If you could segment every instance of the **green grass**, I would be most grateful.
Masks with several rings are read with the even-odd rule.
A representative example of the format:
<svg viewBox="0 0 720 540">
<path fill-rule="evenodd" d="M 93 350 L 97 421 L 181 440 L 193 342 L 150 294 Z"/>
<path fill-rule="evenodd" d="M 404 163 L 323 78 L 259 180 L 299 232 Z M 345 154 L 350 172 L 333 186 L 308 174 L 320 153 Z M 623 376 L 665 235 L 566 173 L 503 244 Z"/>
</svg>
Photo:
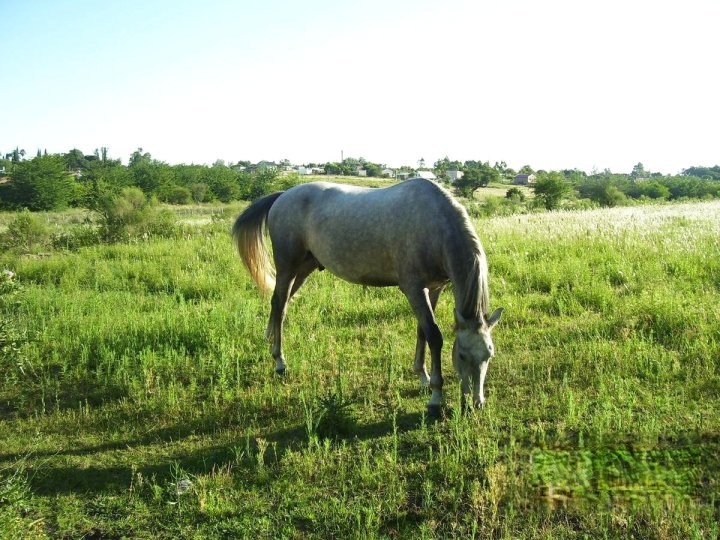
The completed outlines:
<svg viewBox="0 0 720 540">
<path fill-rule="evenodd" d="M 447 291 L 441 299 L 437 315 L 446 337 L 444 361 L 448 418 L 434 423 L 423 417 L 427 399 L 412 371 L 415 322 L 399 290 L 350 286 L 325 272 L 313 274 L 290 307 L 284 345 L 290 371 L 286 379 L 277 379 L 263 334 L 269 309 L 241 267 L 227 233 L 238 207 L 182 209 L 180 218 L 196 225 L 178 239 L 158 239 L 35 256 L 0 255 L 0 268 L 16 271 L 16 284 L 0 287 L 0 538 L 305 538 L 309 537 L 716 538 L 720 530 L 720 206 L 717 202 L 494 218 L 475 222 L 490 261 L 492 304 L 507 310 L 493 337 L 498 351 L 487 376 L 487 408 L 473 416 L 457 416 L 459 384 L 449 360 L 453 304 Z M 59 226 L 73 220 L 49 214 L 48 221 Z"/>
<path fill-rule="evenodd" d="M 482 201 L 490 197 L 498 197 L 505 198 L 508 190 L 515 188 L 519 190 L 526 198 L 530 199 L 534 197 L 534 192 L 531 186 L 517 185 L 501 183 L 492 183 L 485 187 L 477 189 L 473 194 L 473 199 Z"/>
</svg>

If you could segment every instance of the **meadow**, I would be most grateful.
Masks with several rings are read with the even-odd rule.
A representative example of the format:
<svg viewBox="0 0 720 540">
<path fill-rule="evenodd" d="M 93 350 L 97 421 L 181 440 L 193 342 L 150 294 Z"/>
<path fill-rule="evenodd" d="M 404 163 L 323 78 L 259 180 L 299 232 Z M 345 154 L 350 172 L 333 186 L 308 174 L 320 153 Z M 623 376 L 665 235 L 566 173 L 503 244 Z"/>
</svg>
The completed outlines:
<svg viewBox="0 0 720 540">
<path fill-rule="evenodd" d="M 185 227 L 177 236 L 28 255 L 0 253 L 0 269 L 15 272 L 0 283 L 0 538 L 716 538 L 720 533 L 720 202 L 706 202 L 476 219 L 474 224 L 489 257 L 491 304 L 507 309 L 493 336 L 497 352 L 487 375 L 487 407 L 475 414 L 459 415 L 459 390 L 449 353 L 452 340 L 452 294 L 443 293 L 437 315 L 445 336 L 444 368 L 447 405 L 444 419 L 431 422 L 424 414 L 427 398 L 412 371 L 416 322 L 399 290 L 351 286 L 324 272 L 313 274 L 290 306 L 284 344 L 290 372 L 278 379 L 263 335 L 269 308 L 242 267 L 227 233 L 240 206 L 179 209 Z M 82 218 L 62 214 L 45 216 L 57 228 Z"/>
</svg>

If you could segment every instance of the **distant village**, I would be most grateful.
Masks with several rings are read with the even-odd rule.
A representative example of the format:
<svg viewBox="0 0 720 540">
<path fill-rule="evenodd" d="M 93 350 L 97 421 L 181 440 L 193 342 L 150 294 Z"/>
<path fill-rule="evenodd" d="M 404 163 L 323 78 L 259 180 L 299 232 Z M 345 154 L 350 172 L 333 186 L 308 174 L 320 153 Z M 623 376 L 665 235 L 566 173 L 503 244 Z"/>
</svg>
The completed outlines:
<svg viewBox="0 0 720 540">
<path fill-rule="evenodd" d="M 408 167 L 404 167 L 396 169 L 384 167 L 379 167 L 373 164 L 358 164 L 349 169 L 345 167 L 341 169 L 337 164 L 328 164 L 324 166 L 304 165 L 298 166 L 283 162 L 261 161 L 255 164 L 247 164 L 243 162 L 230 166 L 234 171 L 252 173 L 266 171 L 271 171 L 281 173 L 293 173 L 304 176 L 338 175 L 392 179 L 400 181 L 418 177 L 430 180 L 438 180 L 437 174 L 428 168 L 412 169 Z M 459 168 L 444 169 L 442 178 L 453 184 L 464 176 L 464 171 Z M 518 185 L 529 185 L 535 183 L 536 175 L 532 174 L 521 173 L 512 176 L 512 183 Z"/>
</svg>

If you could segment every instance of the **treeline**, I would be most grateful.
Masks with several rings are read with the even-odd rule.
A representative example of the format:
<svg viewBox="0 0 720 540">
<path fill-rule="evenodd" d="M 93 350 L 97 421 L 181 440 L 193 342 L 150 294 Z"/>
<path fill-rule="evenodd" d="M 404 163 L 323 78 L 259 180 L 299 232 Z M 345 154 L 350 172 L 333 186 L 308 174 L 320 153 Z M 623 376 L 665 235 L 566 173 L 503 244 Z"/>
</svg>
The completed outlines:
<svg viewBox="0 0 720 540">
<path fill-rule="evenodd" d="M 542 171 L 537 173 L 534 187 L 535 194 L 544 197 L 546 202 L 549 193 L 551 201 L 546 207 L 556 206 L 563 199 L 573 199 L 588 200 L 599 206 L 617 206 L 642 201 L 674 201 L 686 199 L 705 199 L 720 198 L 720 166 L 708 167 L 691 167 L 685 170 L 679 175 L 666 175 L 646 171 L 642 163 L 637 163 L 629 174 L 617 174 L 607 170 L 589 175 L 576 169 L 549 173 Z M 556 193 L 561 193 L 560 197 L 552 197 Z"/>
<path fill-rule="evenodd" d="M 248 172 L 241 167 L 231 167 L 220 161 L 212 165 L 171 165 L 154 159 L 140 148 L 131 155 L 127 167 L 120 160 L 108 158 L 107 149 L 99 149 L 92 155 L 84 155 L 80 150 L 72 150 L 65 154 L 40 154 L 31 159 L 12 159 L 0 160 L 0 168 L 5 170 L 6 176 L 0 182 L 0 209 L 15 210 L 24 208 L 34 211 L 62 209 L 71 206 L 93 208 L 101 198 L 109 194 L 118 194 L 128 188 L 138 188 L 147 196 L 166 203 L 183 204 L 217 201 L 226 202 L 245 199 L 251 200 L 269 192 L 288 187 L 297 180 L 293 175 L 280 175 L 275 169 L 264 169 Z"/>
<path fill-rule="evenodd" d="M 579 196 L 590 200 L 602 206 L 614 206 L 623 205 L 634 200 L 668 200 L 720 198 L 720 176 L 715 177 L 711 175 L 701 176 L 689 175 L 686 170 L 683 175 L 675 176 L 669 176 L 655 175 L 635 178 L 630 175 L 625 175 L 608 173 L 590 176 L 582 179 L 575 184 Z M 720 168 L 714 167 L 710 171 Z"/>
<path fill-rule="evenodd" d="M 253 200 L 265 194 L 290 187 L 299 181 L 299 175 L 284 171 L 291 167 L 287 160 L 278 164 L 263 162 L 257 166 L 241 161 L 231 166 L 217 160 L 212 166 L 188 164 L 172 165 L 153 159 L 149 153 L 139 149 L 132 153 L 126 166 L 120 160 L 110 158 L 105 147 L 88 156 L 76 148 L 65 154 L 38 153 L 33 159 L 24 159 L 24 151 L 15 150 L 0 160 L 0 210 L 28 209 L 32 211 L 55 210 L 71 206 L 97 209 L 107 202 L 108 197 L 116 196 L 131 188 L 139 190 L 150 201 L 184 204 L 218 201 Z M 640 162 L 628 174 L 617 174 L 607 170 L 590 174 L 576 169 L 557 171 L 535 171 L 527 164 L 517 172 L 502 162 L 493 165 L 480 161 L 452 161 L 446 157 L 426 168 L 421 158 L 417 170 L 430 169 L 442 180 L 451 183 L 459 194 L 471 198 L 474 191 L 491 183 L 512 183 L 518 173 L 533 175 L 534 179 L 530 184 L 536 195 L 536 201 L 522 201 L 516 191 L 509 191 L 506 204 L 516 211 L 519 204 L 529 211 L 532 204 L 550 209 L 588 203 L 603 206 L 631 204 L 635 201 L 720 198 L 720 166 L 706 167 L 691 166 L 679 175 L 669 176 L 647 171 Z M 362 170 L 365 176 L 382 176 L 385 166 L 362 159 L 347 158 L 338 163 L 310 164 L 305 168 L 318 168 L 326 174 L 355 175 Z M 416 169 L 404 167 L 398 170 L 415 173 Z M 454 175 L 452 171 L 461 171 L 462 175 Z"/>
</svg>

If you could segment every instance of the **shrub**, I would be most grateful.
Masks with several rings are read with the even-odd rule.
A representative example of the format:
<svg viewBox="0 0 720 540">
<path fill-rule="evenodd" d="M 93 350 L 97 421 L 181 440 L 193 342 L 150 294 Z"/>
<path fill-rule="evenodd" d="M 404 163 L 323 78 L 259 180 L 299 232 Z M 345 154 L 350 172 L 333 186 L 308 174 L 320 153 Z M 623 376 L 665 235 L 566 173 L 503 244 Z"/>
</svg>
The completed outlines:
<svg viewBox="0 0 720 540">
<path fill-rule="evenodd" d="M 526 197 L 523 191 L 516 187 L 511 187 L 513 188 L 508 189 L 505 196 L 506 199 L 512 200 L 520 202 L 525 202 Z"/>
<path fill-rule="evenodd" d="M 194 201 L 196 203 L 206 202 L 206 198 L 209 192 L 209 186 L 206 184 L 201 182 L 199 183 L 195 183 L 190 186 L 190 190 Z"/>
<path fill-rule="evenodd" d="M 159 198 L 163 201 L 172 204 L 183 205 L 192 203 L 192 194 L 191 190 L 185 187 L 176 185 L 171 185 L 169 186 L 164 186 L 159 193 Z"/>
<path fill-rule="evenodd" d="M 641 182 L 636 184 L 635 189 L 628 194 L 636 198 L 645 197 L 652 199 L 669 199 L 671 195 L 670 189 L 666 186 L 654 181 L 650 181 L 646 182 Z"/>
<path fill-rule="evenodd" d="M 173 236 L 176 226 L 174 215 L 168 210 L 159 210 L 153 199 L 147 199 L 144 193 L 138 188 L 125 188 L 119 195 L 107 194 L 100 196 L 94 203 L 95 209 L 99 216 L 99 226 L 100 236 L 104 241 L 111 242 L 141 238 L 149 235 L 162 236 Z"/>
<path fill-rule="evenodd" d="M 53 235 L 51 241 L 53 248 L 58 249 L 64 249 L 73 250 L 97 244 L 101 242 L 100 232 L 97 227 L 87 224 L 83 224 L 70 227 Z"/>
<path fill-rule="evenodd" d="M 13 219 L 8 225 L 8 229 L 2 236 L 2 244 L 7 249 L 16 249 L 25 253 L 30 253 L 45 245 L 49 237 L 49 232 L 47 227 L 37 216 L 32 214 L 28 211 L 24 210 Z"/>
</svg>

